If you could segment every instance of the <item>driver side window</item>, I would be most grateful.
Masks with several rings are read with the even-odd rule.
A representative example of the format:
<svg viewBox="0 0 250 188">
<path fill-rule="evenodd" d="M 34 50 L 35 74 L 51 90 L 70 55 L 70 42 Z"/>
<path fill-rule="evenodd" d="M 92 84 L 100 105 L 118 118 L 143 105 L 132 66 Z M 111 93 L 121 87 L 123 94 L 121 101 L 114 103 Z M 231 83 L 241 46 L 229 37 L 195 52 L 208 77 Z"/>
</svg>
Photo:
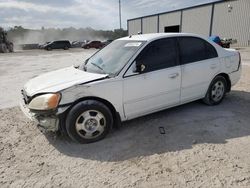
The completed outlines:
<svg viewBox="0 0 250 188">
<path fill-rule="evenodd" d="M 144 73 L 158 70 L 172 67 L 177 65 L 178 63 L 178 58 L 176 44 L 176 40 L 174 38 L 170 38 L 166 39 L 162 39 L 155 41 L 154 41 L 147 46 L 138 56 L 136 60 L 137 67 L 143 65 L 145 68 L 142 73 Z"/>
</svg>

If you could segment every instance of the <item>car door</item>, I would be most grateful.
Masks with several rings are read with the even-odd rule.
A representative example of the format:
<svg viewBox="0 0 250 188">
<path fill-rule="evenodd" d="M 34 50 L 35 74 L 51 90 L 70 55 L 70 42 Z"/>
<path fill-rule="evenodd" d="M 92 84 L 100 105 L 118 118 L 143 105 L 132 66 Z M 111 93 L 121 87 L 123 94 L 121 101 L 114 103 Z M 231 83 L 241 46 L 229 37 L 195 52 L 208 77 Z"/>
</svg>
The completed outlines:
<svg viewBox="0 0 250 188">
<path fill-rule="evenodd" d="M 93 44 L 93 48 L 96 48 L 97 46 L 97 41 L 94 41 Z"/>
<path fill-rule="evenodd" d="M 99 41 L 97 45 L 97 48 L 102 48 L 102 43 Z"/>
<path fill-rule="evenodd" d="M 182 103 L 190 101 L 204 97 L 211 81 L 214 77 L 220 70 L 220 65 L 217 52 L 215 48 L 209 43 L 203 39 L 195 37 L 181 37 L 178 39 L 180 51 L 181 69 L 182 73 L 181 96 L 181 101 Z"/>
<path fill-rule="evenodd" d="M 52 42 L 50 45 L 50 47 L 53 49 L 57 49 L 55 48 L 56 46 L 56 42 Z"/>
<path fill-rule="evenodd" d="M 61 42 L 57 41 L 55 42 L 54 43 L 53 49 L 54 48 L 55 49 L 59 49 L 60 47 L 60 43 Z"/>
<path fill-rule="evenodd" d="M 99 42 L 97 40 L 95 43 L 95 48 L 98 48 L 99 46 Z"/>
<path fill-rule="evenodd" d="M 125 117 L 129 119 L 157 111 L 176 104 L 180 102 L 181 69 L 180 69 L 178 56 L 177 49 L 177 44 L 175 38 L 169 38 L 167 39 L 163 39 L 152 42 L 143 49 L 125 75 L 123 85 L 124 92 L 123 99 Z M 142 66 L 143 70 L 139 73 L 135 73 L 136 66 L 141 68 Z"/>
<path fill-rule="evenodd" d="M 65 42 L 63 41 L 59 41 L 58 44 L 58 49 L 63 49 L 65 45 Z"/>
</svg>

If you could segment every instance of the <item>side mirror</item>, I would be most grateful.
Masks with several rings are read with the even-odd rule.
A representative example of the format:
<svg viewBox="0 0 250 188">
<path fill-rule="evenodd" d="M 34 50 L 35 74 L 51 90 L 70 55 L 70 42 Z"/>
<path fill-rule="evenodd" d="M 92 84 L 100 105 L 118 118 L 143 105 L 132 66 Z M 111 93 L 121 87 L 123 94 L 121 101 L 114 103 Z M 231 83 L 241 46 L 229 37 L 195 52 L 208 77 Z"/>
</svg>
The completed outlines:
<svg viewBox="0 0 250 188">
<path fill-rule="evenodd" d="M 81 64 L 78 68 L 82 70 L 85 70 L 87 68 L 85 67 L 88 62 L 89 58 L 85 60 L 84 63 Z"/>
<path fill-rule="evenodd" d="M 137 73 L 141 73 L 144 72 L 144 71 L 146 67 L 142 62 L 143 61 L 138 61 L 140 62 L 136 62 L 135 69 L 133 72 Z"/>
<path fill-rule="evenodd" d="M 86 59 L 84 62 L 84 65 L 86 65 L 89 59 L 90 58 Z"/>
</svg>

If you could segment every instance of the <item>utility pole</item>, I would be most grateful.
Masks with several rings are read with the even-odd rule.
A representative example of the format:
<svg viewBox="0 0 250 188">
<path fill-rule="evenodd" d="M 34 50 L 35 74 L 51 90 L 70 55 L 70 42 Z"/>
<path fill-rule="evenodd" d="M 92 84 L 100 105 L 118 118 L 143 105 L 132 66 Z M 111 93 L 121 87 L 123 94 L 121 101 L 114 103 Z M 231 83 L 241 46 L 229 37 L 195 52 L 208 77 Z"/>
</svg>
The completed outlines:
<svg viewBox="0 0 250 188">
<path fill-rule="evenodd" d="M 119 0 L 119 19 L 120 25 L 120 29 L 122 29 L 121 16 L 121 0 Z"/>
</svg>

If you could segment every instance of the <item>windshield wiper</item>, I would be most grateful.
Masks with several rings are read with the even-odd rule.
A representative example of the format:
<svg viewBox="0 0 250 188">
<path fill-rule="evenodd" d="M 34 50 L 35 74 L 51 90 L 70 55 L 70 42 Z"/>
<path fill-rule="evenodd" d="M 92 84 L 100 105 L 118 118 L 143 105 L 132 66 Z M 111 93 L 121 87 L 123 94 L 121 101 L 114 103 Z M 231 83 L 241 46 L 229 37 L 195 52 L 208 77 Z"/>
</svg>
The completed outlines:
<svg viewBox="0 0 250 188">
<path fill-rule="evenodd" d="M 90 63 L 93 65 L 101 70 L 103 70 L 101 71 L 105 73 L 105 70 L 104 72 L 103 68 L 96 64 L 94 63 Z"/>
</svg>

